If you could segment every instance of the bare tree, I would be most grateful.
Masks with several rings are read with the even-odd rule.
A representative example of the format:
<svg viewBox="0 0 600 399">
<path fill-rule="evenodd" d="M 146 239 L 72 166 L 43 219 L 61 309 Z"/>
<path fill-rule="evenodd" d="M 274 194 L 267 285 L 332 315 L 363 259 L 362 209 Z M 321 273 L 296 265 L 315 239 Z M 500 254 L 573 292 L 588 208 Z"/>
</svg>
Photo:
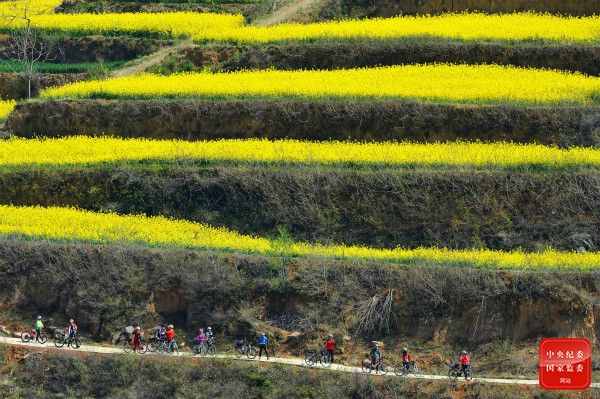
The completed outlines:
<svg viewBox="0 0 600 399">
<path fill-rule="evenodd" d="M 39 79 L 38 64 L 43 62 L 50 61 L 56 53 L 57 48 L 56 43 L 49 35 L 44 35 L 42 31 L 33 25 L 33 20 L 36 15 L 42 15 L 50 10 L 45 10 L 36 5 L 35 0 L 22 0 L 18 2 L 14 2 L 14 6 L 6 13 L 0 16 L 2 18 L 9 21 L 11 26 L 7 52 L 10 58 L 18 61 L 20 67 L 18 71 L 24 78 L 27 82 L 27 97 L 31 99 L 32 93 L 32 83 Z"/>
</svg>

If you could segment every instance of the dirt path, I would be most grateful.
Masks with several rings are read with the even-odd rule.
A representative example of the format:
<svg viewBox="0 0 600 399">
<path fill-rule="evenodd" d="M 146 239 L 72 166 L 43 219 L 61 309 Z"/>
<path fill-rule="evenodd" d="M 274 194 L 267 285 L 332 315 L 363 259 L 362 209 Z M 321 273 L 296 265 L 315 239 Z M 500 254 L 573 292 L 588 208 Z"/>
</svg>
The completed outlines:
<svg viewBox="0 0 600 399">
<path fill-rule="evenodd" d="M 153 53 L 135 60 L 129 64 L 120 69 L 113 71 L 110 76 L 113 77 L 121 77 L 133 75 L 141 73 L 150 67 L 157 65 L 164 61 L 169 55 L 177 53 L 185 49 L 193 46 L 193 41 L 189 39 L 178 43 L 173 46 L 165 47 Z"/>
<path fill-rule="evenodd" d="M 256 25 L 267 26 L 273 25 L 288 21 L 292 18 L 297 15 L 301 12 L 321 2 L 321 0 L 296 0 L 285 6 L 275 10 L 273 13 L 257 19 L 255 22 Z"/>
<path fill-rule="evenodd" d="M 125 353 L 119 348 L 89 345 L 82 345 L 80 349 L 76 350 L 68 348 L 57 349 L 50 343 L 43 345 L 32 343 L 23 343 L 19 338 L 14 338 L 0 337 L 0 344 L 25 347 L 34 348 L 40 351 L 71 351 L 87 353 L 106 354 L 112 354 L 117 355 Z M 306 367 L 303 360 L 299 358 L 270 358 L 269 360 L 263 359 L 249 359 L 233 355 L 221 354 L 210 357 L 221 359 L 228 359 L 240 361 L 252 361 L 266 363 L 282 364 L 299 367 Z M 488 378 L 473 378 L 473 382 L 507 385 L 517 385 L 538 386 L 538 380 L 518 379 Z M 335 364 L 328 367 L 314 367 L 326 371 L 331 370 L 348 373 L 363 373 L 362 368 L 343 365 Z M 448 381 L 448 376 L 434 375 L 418 374 L 397 378 L 406 378 L 418 380 L 441 381 Z M 193 357 L 194 355 L 189 352 L 179 352 L 181 353 L 170 355 L 153 354 L 149 353 L 140 356 L 168 356 Z M 593 383 L 592 388 L 600 389 L 600 383 Z M 392 373 L 384 373 L 381 375 L 394 376 Z"/>
</svg>

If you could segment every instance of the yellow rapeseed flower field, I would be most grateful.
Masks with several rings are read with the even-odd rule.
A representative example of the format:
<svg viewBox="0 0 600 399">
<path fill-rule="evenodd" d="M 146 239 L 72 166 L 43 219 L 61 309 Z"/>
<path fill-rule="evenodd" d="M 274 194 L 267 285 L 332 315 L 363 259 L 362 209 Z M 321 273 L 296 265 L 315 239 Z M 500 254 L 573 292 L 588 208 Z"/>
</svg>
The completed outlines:
<svg viewBox="0 0 600 399">
<path fill-rule="evenodd" d="M 307 256 L 392 262 L 413 265 L 438 265 L 520 269 L 530 268 L 539 269 L 594 269 L 600 267 L 600 253 L 573 253 L 548 250 L 539 253 L 507 252 L 484 250 L 454 250 L 430 248 L 388 250 L 354 246 L 332 245 L 318 245 L 271 240 L 244 235 L 221 228 L 216 228 L 187 221 L 171 220 L 163 217 L 123 216 L 90 212 L 67 208 L 18 207 L 1 205 L 0 210 L 0 235 L 38 239 L 133 244 L 160 247 L 175 247 L 239 252 L 266 255 Z"/>
<path fill-rule="evenodd" d="M 32 1 L 0 1 L 0 30 L 5 30 L 22 26 L 26 22 L 21 18 L 24 8 L 28 7 L 32 25 L 37 28 L 52 31 L 59 31 L 74 34 L 115 34 L 119 33 L 140 34 L 153 34 L 165 37 L 188 37 L 203 36 L 219 30 L 241 28 L 244 24 L 244 18 L 240 15 L 234 15 L 211 13 L 181 12 L 149 13 L 117 13 L 95 14 L 90 13 L 74 14 L 62 14 L 54 13 L 54 8 L 61 4 L 62 0 L 36 0 Z"/>
<path fill-rule="evenodd" d="M 552 42 L 597 42 L 600 38 L 600 16 L 595 16 L 582 18 L 522 13 L 495 15 L 489 15 L 478 13 L 464 13 L 460 14 L 446 14 L 438 16 L 403 16 L 392 18 L 383 18 L 339 21 L 305 24 L 282 24 L 269 27 L 252 26 L 208 32 L 193 38 L 198 41 L 214 40 L 219 41 L 249 42 L 271 42 L 301 40 L 311 40 L 375 39 L 380 40 L 415 38 L 448 39 L 470 41 L 504 41 L 513 42 L 534 40 Z"/>
<path fill-rule="evenodd" d="M 338 21 L 306 24 L 283 24 L 270 27 L 245 26 L 242 16 L 237 15 L 185 13 L 65 14 L 57 14 L 52 11 L 60 4 L 62 0 L 17 0 L 0 2 L 0 15 L 11 15 L 26 4 L 32 4 L 33 25 L 38 28 L 75 34 L 89 33 L 142 32 L 158 34 L 171 37 L 184 36 L 199 41 L 268 42 L 299 40 L 330 40 L 367 39 L 383 40 L 422 37 L 440 39 L 475 41 L 536 41 L 578 43 L 591 43 L 600 41 L 600 16 L 579 18 L 523 13 L 488 15 L 477 13 L 449 14 L 438 16 L 405 16 L 389 18 Z M 14 21 L 0 19 L 0 30 L 14 26 Z"/>
<path fill-rule="evenodd" d="M 202 97 L 206 98 L 233 97 L 239 98 L 252 97 L 274 98 L 279 97 L 320 99 L 343 98 L 366 99 L 400 99 L 439 102 L 483 104 L 493 103 L 589 105 L 600 101 L 600 78 L 573 73 L 492 65 L 457 65 L 435 64 L 431 65 L 414 65 L 327 71 L 278 71 L 274 70 L 226 73 L 184 73 L 167 76 L 147 74 L 105 80 L 83 81 L 45 90 L 41 94 L 42 98 L 177 98 Z"/>
<path fill-rule="evenodd" d="M 279 163 L 317 165 L 351 164 L 356 165 L 387 165 L 395 167 L 411 167 L 416 166 L 431 167 L 520 168 L 524 167 L 549 168 L 600 168 L 600 150 L 589 148 L 561 149 L 539 145 L 498 143 L 463 143 L 459 142 L 430 144 L 389 143 L 313 142 L 308 141 L 282 140 L 273 141 L 256 139 L 246 140 L 222 140 L 190 142 L 186 141 L 77 137 L 56 139 L 29 139 L 12 138 L 0 142 L 0 167 L 91 165 L 109 162 L 134 162 L 148 160 L 188 160 L 260 163 Z"/>
</svg>

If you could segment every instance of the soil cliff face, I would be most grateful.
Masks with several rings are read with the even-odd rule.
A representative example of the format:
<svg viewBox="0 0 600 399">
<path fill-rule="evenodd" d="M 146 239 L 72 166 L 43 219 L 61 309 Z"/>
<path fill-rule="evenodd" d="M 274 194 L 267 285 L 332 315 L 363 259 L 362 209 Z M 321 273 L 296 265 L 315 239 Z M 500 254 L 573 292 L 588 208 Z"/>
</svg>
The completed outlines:
<svg viewBox="0 0 600 399">
<path fill-rule="evenodd" d="M 442 268 L 333 261 L 318 259 L 286 259 L 180 250 L 129 248 L 5 240 L 0 247 L 0 300 L 19 312 L 41 312 L 58 318 L 76 317 L 82 328 L 104 338 L 133 320 L 149 325 L 161 317 L 191 330 L 201 325 L 212 325 L 229 337 L 252 334 L 261 328 L 270 331 L 280 342 L 293 333 L 297 340 L 309 341 L 329 332 L 367 339 L 371 337 L 414 338 L 446 344 L 479 345 L 500 340 L 519 342 L 533 340 L 542 336 L 586 336 L 596 343 L 600 325 L 594 305 L 599 295 L 600 275 L 594 273 L 489 271 L 460 268 Z"/>
</svg>

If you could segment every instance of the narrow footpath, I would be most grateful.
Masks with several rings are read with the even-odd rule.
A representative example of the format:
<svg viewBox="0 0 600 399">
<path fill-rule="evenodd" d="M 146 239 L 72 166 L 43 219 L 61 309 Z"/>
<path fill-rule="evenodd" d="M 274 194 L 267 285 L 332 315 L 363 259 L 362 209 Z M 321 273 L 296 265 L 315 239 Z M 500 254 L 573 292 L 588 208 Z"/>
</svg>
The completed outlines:
<svg viewBox="0 0 600 399">
<path fill-rule="evenodd" d="M 126 355 L 120 347 L 109 347 L 89 345 L 83 345 L 78 349 L 64 348 L 58 349 L 50 341 L 44 345 L 33 343 L 24 343 L 18 338 L 0 337 L 0 344 L 30 348 L 42 351 L 52 351 L 56 352 L 65 351 L 81 352 L 95 354 L 101 354 Z M 234 355 L 218 354 L 213 356 L 207 356 L 207 358 L 224 359 L 239 361 L 251 361 L 265 363 L 272 363 L 281 364 L 299 367 L 307 367 L 302 359 L 298 358 L 279 358 L 273 357 L 268 360 L 264 359 L 251 359 Z M 538 380 L 518 379 L 491 378 L 475 377 L 471 381 L 481 383 L 538 386 Z M 335 371 L 349 373 L 362 374 L 365 372 L 359 367 L 334 364 L 326 367 L 316 366 L 315 368 L 325 371 Z M 410 375 L 396 378 L 405 378 L 419 380 L 440 381 L 447 381 L 448 377 L 443 375 L 409 374 Z M 189 357 L 201 357 L 190 352 L 179 352 L 181 353 L 167 355 L 165 354 L 148 353 L 138 356 L 166 356 Z M 593 383 L 591 387 L 596 389 L 600 388 L 600 383 Z M 380 373 L 377 375 L 396 376 L 392 373 Z"/>
</svg>

